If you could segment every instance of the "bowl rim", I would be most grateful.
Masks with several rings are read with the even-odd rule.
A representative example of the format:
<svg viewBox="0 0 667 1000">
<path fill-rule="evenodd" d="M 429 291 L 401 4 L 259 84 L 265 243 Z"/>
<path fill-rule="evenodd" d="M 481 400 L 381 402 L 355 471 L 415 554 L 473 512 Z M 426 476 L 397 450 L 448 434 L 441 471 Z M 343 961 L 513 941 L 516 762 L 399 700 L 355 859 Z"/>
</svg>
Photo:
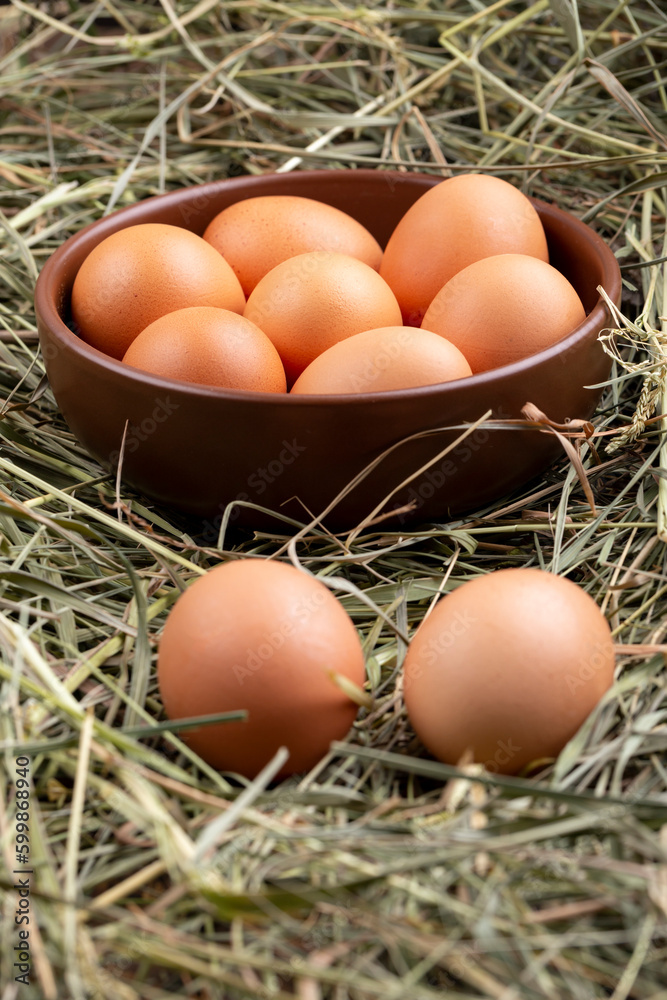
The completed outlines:
<svg viewBox="0 0 667 1000">
<path fill-rule="evenodd" d="M 34 300 L 38 323 L 43 325 L 60 346 L 99 366 L 115 379 L 125 379 L 152 390 L 190 394 L 200 397 L 290 406 L 313 406 L 377 405 L 380 401 L 386 402 L 438 396 L 466 386 L 474 388 L 493 384 L 520 374 L 528 375 L 531 370 L 564 354 L 589 336 L 594 328 L 602 328 L 609 314 L 602 295 L 582 322 L 569 334 L 547 348 L 512 363 L 458 379 L 421 386 L 372 392 L 336 394 L 276 393 L 224 388 L 161 376 L 135 368 L 102 352 L 88 344 L 68 327 L 61 316 L 55 301 L 58 284 L 58 266 L 63 257 L 92 231 L 126 215 L 133 216 L 142 205 L 181 201 L 185 191 L 193 192 L 193 197 L 203 197 L 237 181 L 241 187 L 269 178 L 286 178 L 295 176 L 276 172 L 247 177 L 227 178 L 177 189 L 141 200 L 94 221 L 69 237 L 49 257 L 41 269 L 35 285 Z M 618 301 L 622 285 L 620 268 L 612 249 L 592 228 L 574 215 L 549 202 L 530 197 L 531 203 L 545 214 L 565 221 L 583 238 L 595 245 L 610 287 L 604 288 L 612 301 Z M 433 180 L 433 186 L 445 179 L 432 174 L 364 169 L 346 171 L 322 170 L 298 171 L 298 176 L 311 183 L 326 175 L 367 179 L 378 176 L 404 183 L 412 178 Z"/>
</svg>

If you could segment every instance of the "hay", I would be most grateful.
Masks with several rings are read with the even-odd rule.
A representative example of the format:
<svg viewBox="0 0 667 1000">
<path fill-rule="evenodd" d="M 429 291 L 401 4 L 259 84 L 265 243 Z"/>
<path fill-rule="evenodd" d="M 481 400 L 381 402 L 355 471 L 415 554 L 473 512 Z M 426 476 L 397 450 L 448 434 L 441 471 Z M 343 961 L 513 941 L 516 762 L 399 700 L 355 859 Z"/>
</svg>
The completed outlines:
<svg viewBox="0 0 667 1000">
<path fill-rule="evenodd" d="M 665 451 L 660 407 L 666 406 L 664 356 L 667 24 L 654 2 L 410 2 L 392 8 L 380 3 L 183 0 L 26 3 L 0 7 L 1 68 L 0 431 L 0 553 L 1 741 L 6 783 L 0 806 L 3 858 L 2 998 L 161 1000 L 166 997 L 343 1000 L 455 998 L 664 1000 L 667 995 L 667 780 Z M 596 514 L 567 458 L 531 487 L 461 520 L 399 533 L 376 525 L 338 538 L 286 524 L 282 534 L 225 532 L 222 549 L 198 543 L 194 525 L 122 487 L 118 514 L 115 483 L 77 444 L 57 411 L 37 348 L 31 290 L 42 263 L 67 236 L 115 207 L 173 188 L 245 172 L 364 166 L 447 173 L 478 168 L 493 172 L 587 220 L 610 242 L 624 267 L 623 336 L 595 423 L 599 462 L 588 445 L 581 452 Z M 243 787 L 201 764 L 162 717 L 154 675 L 155 640 L 181 587 L 227 555 L 286 552 L 309 569 L 341 581 L 337 594 L 365 638 L 374 706 L 313 773 L 272 786 L 266 778 Z M 537 780 L 458 771 L 429 760 L 411 733 L 401 704 L 399 674 L 406 641 L 438 593 L 482 572 L 526 565 L 544 566 L 578 581 L 606 610 L 620 648 L 618 681 L 593 719 Z M 14 759 L 31 755 L 32 985 L 14 984 Z M 620 431 L 620 448 L 604 451 Z"/>
</svg>

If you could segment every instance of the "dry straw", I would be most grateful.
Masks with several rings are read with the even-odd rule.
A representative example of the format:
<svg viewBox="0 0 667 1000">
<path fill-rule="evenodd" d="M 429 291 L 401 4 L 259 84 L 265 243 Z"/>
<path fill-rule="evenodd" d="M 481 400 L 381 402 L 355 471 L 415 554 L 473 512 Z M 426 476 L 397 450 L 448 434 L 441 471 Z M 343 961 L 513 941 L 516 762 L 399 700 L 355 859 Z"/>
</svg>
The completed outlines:
<svg viewBox="0 0 667 1000">
<path fill-rule="evenodd" d="M 343 0 L 284 3 L 267 0 L 127 0 L 28 2 L 0 6 L 0 385 L 3 398 L 0 425 L 0 741 L 3 753 L 0 997 L 128 1000 L 274 998 L 278 1000 L 474 1000 L 665 1000 L 667 956 L 667 621 L 665 389 L 667 20 L 654 0 L 353 3 Z M 196 526 L 116 484 L 76 443 L 54 404 L 37 346 L 31 290 L 42 263 L 69 234 L 114 208 L 162 191 L 238 173 L 363 166 L 447 174 L 476 168 L 495 173 L 589 221 L 611 243 L 624 269 L 624 300 L 606 344 L 616 360 L 589 440 L 578 440 L 579 474 L 566 458 L 531 487 L 458 521 L 398 532 L 373 519 L 348 535 L 331 535 L 308 517 L 273 534 L 223 531 L 224 550 L 197 535 Z M 222 558 L 281 554 L 328 581 L 364 636 L 373 706 L 362 708 L 356 729 L 309 775 L 271 785 L 271 771 L 244 787 L 202 764 L 163 718 L 155 684 L 155 643 L 168 611 L 183 587 Z M 438 596 L 481 572 L 526 565 L 547 567 L 580 583 L 605 609 L 620 648 L 617 685 L 573 742 L 533 780 L 446 767 L 430 760 L 411 734 L 401 703 L 400 668 L 406 641 Z M 31 755 L 32 985 L 13 984 L 14 757 Z"/>
</svg>

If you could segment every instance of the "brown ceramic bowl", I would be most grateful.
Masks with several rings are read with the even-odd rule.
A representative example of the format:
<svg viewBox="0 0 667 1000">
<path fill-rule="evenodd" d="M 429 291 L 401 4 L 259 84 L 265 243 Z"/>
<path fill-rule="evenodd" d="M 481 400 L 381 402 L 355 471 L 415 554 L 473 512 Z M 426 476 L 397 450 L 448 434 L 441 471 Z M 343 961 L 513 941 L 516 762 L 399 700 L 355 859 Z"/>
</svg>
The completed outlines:
<svg viewBox="0 0 667 1000">
<path fill-rule="evenodd" d="M 70 295 L 76 272 L 89 252 L 104 238 L 123 227 L 148 222 L 176 224 L 201 234 L 212 217 L 237 199 L 269 194 L 303 195 L 334 205 L 360 220 L 384 246 L 400 217 L 438 178 L 426 175 L 364 170 L 329 170 L 227 179 L 154 197 L 111 214 L 71 237 L 47 261 L 37 281 L 35 301 L 40 338 L 50 383 L 66 420 L 83 445 L 108 469 L 116 466 L 126 421 L 128 426 L 122 472 L 124 480 L 155 500 L 207 519 L 210 529 L 230 501 L 240 499 L 303 520 L 323 512 L 340 491 L 386 449 L 399 444 L 332 509 L 327 523 L 343 528 L 356 525 L 387 497 L 387 511 L 412 502 L 413 513 L 397 515 L 398 522 L 442 520 L 497 499 L 544 470 L 561 451 L 552 435 L 529 430 L 479 430 L 403 489 L 396 489 L 461 433 L 449 428 L 477 420 L 490 408 L 499 419 L 520 417 L 523 405 L 530 401 L 556 421 L 592 416 L 600 391 L 587 388 L 606 379 L 610 364 L 596 337 L 610 319 L 596 288 L 601 284 L 613 301 L 620 297 L 620 272 L 611 250 L 588 226 L 551 204 L 534 201 L 546 230 L 552 263 L 564 273 L 578 291 L 587 312 L 587 320 L 557 345 L 519 362 L 451 383 L 383 393 L 312 397 L 222 390 L 153 376 L 126 366 L 87 345 L 68 328 Z M 263 520 L 256 510 L 236 507 L 236 524 L 258 525 Z"/>
</svg>

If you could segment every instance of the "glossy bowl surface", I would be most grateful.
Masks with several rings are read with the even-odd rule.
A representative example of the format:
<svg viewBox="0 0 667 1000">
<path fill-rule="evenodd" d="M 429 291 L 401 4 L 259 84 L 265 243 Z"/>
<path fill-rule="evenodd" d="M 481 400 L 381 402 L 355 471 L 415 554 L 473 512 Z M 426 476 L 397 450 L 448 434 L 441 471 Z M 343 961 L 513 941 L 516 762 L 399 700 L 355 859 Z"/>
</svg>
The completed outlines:
<svg viewBox="0 0 667 1000">
<path fill-rule="evenodd" d="M 340 529 L 357 525 L 380 505 L 385 512 L 411 504 L 412 511 L 394 514 L 394 524 L 445 519 L 495 500 L 543 471 L 562 451 L 553 435 L 533 430 L 479 428 L 406 485 L 400 486 L 461 435 L 460 426 L 477 420 L 489 409 L 497 419 L 518 418 L 529 401 L 557 422 L 592 416 L 601 391 L 586 388 L 607 379 L 610 363 L 596 338 L 610 316 L 596 288 L 601 284 L 614 302 L 621 296 L 620 272 L 612 251 L 590 227 L 553 205 L 533 199 L 547 233 L 551 262 L 575 285 L 587 312 L 586 320 L 559 344 L 519 362 L 458 381 L 414 389 L 349 396 L 294 396 L 223 390 L 161 378 L 130 368 L 87 345 L 68 327 L 70 295 L 76 272 L 89 252 L 105 237 L 125 226 L 148 222 L 176 224 L 201 234 L 213 216 L 238 199 L 267 194 L 305 195 L 335 206 L 358 218 L 384 246 L 397 222 L 417 198 L 440 179 L 429 175 L 368 170 L 327 170 L 233 178 L 176 191 L 139 202 L 95 222 L 67 240 L 45 263 L 36 285 L 35 302 L 41 344 L 49 380 L 66 421 L 84 446 L 108 469 L 116 468 L 126 425 L 122 479 L 155 500 L 206 519 L 208 529 L 213 529 L 229 501 L 239 500 L 277 511 L 302 521 L 323 513 L 350 482 L 389 448 L 384 458 L 328 512 L 327 523 Z M 255 510 L 242 505 L 234 508 L 234 523 L 255 526 L 267 520 Z"/>
</svg>

